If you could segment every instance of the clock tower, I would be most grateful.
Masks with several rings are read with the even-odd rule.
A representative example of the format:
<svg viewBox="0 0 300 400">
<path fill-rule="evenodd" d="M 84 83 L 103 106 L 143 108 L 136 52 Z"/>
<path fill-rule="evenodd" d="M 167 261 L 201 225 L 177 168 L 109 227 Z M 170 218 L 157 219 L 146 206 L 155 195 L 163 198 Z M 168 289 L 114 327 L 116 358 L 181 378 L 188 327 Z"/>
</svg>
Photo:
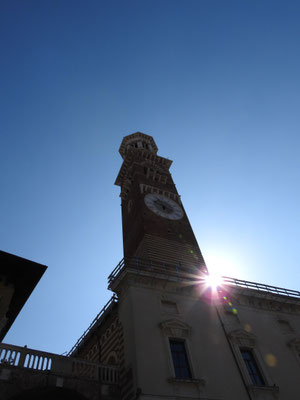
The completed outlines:
<svg viewBox="0 0 300 400">
<path fill-rule="evenodd" d="M 169 170 L 173 161 L 159 156 L 156 144 L 151 136 L 137 132 L 123 138 L 120 149 L 123 163 L 115 183 L 121 187 L 124 257 L 108 277 L 109 289 L 114 292 L 114 296 L 93 321 L 69 354 L 78 357 L 118 367 L 118 381 L 121 400 L 187 400 L 200 399 L 279 400 L 278 381 L 282 382 L 280 398 L 289 399 L 298 398 L 298 343 L 300 339 L 294 334 L 300 326 L 300 321 L 290 317 L 296 310 L 298 292 L 226 277 L 216 292 L 209 287 L 206 278 L 207 269 Z M 281 361 L 277 367 L 275 353 Z"/>
<path fill-rule="evenodd" d="M 123 159 L 123 163 L 116 180 L 115 184 L 121 187 L 123 234 L 124 252 L 124 258 L 139 258 L 181 267 L 195 267 L 206 270 L 205 263 L 173 180 L 169 171 L 172 161 L 157 154 L 158 149 L 153 137 L 139 132 L 124 137 L 119 150 Z"/>
</svg>

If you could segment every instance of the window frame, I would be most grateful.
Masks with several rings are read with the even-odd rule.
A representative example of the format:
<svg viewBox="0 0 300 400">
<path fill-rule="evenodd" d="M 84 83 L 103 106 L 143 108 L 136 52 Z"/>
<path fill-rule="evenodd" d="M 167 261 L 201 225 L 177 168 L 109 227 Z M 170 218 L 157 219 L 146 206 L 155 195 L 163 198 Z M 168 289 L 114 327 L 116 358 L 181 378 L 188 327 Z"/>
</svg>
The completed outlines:
<svg viewBox="0 0 300 400">
<path fill-rule="evenodd" d="M 287 342 L 287 345 L 291 350 L 299 365 L 300 365 L 300 338 L 299 336 L 297 337 L 292 339 Z"/>
<path fill-rule="evenodd" d="M 244 347 L 240 347 L 240 352 L 247 371 L 253 386 L 265 387 L 267 385 L 260 367 L 256 359 L 254 352 L 252 348 Z M 248 365 L 245 358 L 244 359 L 243 353 L 248 353 L 250 356 L 250 360 L 253 365 L 253 366 L 256 371 L 254 374 L 253 370 L 251 373 L 251 367 L 250 369 Z M 260 384 L 258 381 L 259 379 L 261 382 Z"/>
<path fill-rule="evenodd" d="M 173 375 L 175 379 L 184 380 L 192 380 L 193 378 L 191 364 L 188 353 L 187 349 L 186 340 L 185 340 L 181 338 L 175 338 L 169 337 L 168 339 L 169 349 L 171 357 L 172 364 L 173 370 Z M 185 366 L 180 368 L 181 369 L 185 368 L 187 373 L 187 376 L 181 375 L 177 375 L 176 366 L 175 364 L 173 355 L 174 355 L 172 348 L 172 344 L 182 344 L 182 353 L 184 356 L 184 361 L 186 365 Z"/>
<path fill-rule="evenodd" d="M 164 321 L 160 323 L 160 327 L 163 335 L 163 339 L 165 343 L 165 347 L 169 366 L 169 370 L 171 374 L 171 380 L 178 381 L 195 381 L 195 372 L 192 360 L 189 344 L 189 339 L 191 328 L 189 325 L 177 318 L 173 318 Z M 170 340 L 182 341 L 184 344 L 186 356 L 191 377 L 189 378 L 177 378 L 175 372 L 172 353 L 171 354 Z"/>
<path fill-rule="evenodd" d="M 238 364 L 244 378 L 246 384 L 250 387 L 261 389 L 271 387 L 275 387 L 274 383 L 269 375 L 264 361 L 261 355 L 257 345 L 257 339 L 255 335 L 251 333 L 246 332 L 243 330 L 236 330 L 231 332 L 230 332 L 228 336 L 234 353 Z M 242 356 L 241 349 L 247 349 L 251 351 L 263 381 L 264 382 L 264 386 L 253 384 L 252 380 L 245 362 Z"/>
</svg>

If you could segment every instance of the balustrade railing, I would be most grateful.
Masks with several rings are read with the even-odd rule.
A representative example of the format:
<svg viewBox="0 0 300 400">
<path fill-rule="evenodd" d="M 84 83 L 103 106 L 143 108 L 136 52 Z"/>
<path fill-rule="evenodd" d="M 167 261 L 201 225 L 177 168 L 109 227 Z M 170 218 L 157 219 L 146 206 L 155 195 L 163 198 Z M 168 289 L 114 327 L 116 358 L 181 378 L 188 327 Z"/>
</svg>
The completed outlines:
<svg viewBox="0 0 300 400">
<path fill-rule="evenodd" d="M 118 367 L 114 366 L 94 363 L 75 358 L 63 356 L 57 354 L 44 352 L 32 349 L 26 347 L 22 347 L 0 343 L 0 366 L 6 366 L 24 368 L 30 370 L 44 372 L 49 371 L 58 375 L 63 376 L 77 377 L 97 380 L 106 384 L 118 384 Z"/>
<path fill-rule="evenodd" d="M 176 265 L 165 264 L 160 262 L 138 258 L 123 258 L 108 277 L 108 283 L 110 288 L 112 284 L 125 270 L 134 270 L 137 272 L 146 272 L 156 274 L 164 274 L 172 278 L 185 279 L 194 280 L 196 284 L 202 281 L 199 277 L 199 265 L 194 267 L 184 266 L 179 263 Z M 295 290 L 287 289 L 270 285 L 222 276 L 222 285 L 228 285 L 243 289 L 251 289 L 263 294 L 273 294 L 292 298 L 296 301 L 299 301 L 300 297 L 300 292 Z M 206 266 L 201 266 L 204 267 L 202 271 L 206 272 Z"/>
<path fill-rule="evenodd" d="M 113 304 L 117 303 L 117 298 L 115 294 L 114 294 L 101 310 L 97 315 L 89 326 L 84 332 L 71 349 L 67 354 L 67 356 L 72 356 L 84 340 L 93 327 L 96 326 L 96 325 L 101 318 L 108 309 L 113 306 Z"/>
<path fill-rule="evenodd" d="M 250 281 L 242 280 L 236 278 L 232 278 L 224 276 L 222 278 L 222 284 L 225 285 L 232 285 L 243 289 L 252 289 L 259 292 L 264 293 L 273 294 L 282 296 L 286 296 L 300 299 L 300 292 L 295 290 L 283 288 L 265 284 Z"/>
<path fill-rule="evenodd" d="M 191 266 L 183 265 L 179 262 L 175 265 L 165 263 L 154 260 L 146 259 L 136 257 L 134 258 L 123 258 L 108 277 L 108 285 L 110 286 L 114 281 L 123 271 L 131 269 L 140 272 L 169 275 L 169 277 L 178 278 L 196 279 L 199 278 L 199 271 L 201 267 L 206 269 L 205 265 L 197 265 Z"/>
</svg>

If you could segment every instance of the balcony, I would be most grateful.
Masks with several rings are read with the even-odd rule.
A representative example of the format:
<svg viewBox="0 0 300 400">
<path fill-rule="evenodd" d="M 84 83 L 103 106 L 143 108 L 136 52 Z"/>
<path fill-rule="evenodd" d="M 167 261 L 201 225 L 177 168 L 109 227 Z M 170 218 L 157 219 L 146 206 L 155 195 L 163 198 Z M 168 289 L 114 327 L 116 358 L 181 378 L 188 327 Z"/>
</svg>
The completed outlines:
<svg viewBox="0 0 300 400">
<path fill-rule="evenodd" d="M 60 355 L 17 346 L 0 343 L 0 373 L 3 369 L 7 370 L 15 368 L 30 372 L 55 375 L 60 377 L 73 378 L 81 378 L 96 381 L 106 385 L 117 385 L 119 381 L 119 372 L 117 366 L 108 365 L 93 363 L 88 361 Z"/>
</svg>

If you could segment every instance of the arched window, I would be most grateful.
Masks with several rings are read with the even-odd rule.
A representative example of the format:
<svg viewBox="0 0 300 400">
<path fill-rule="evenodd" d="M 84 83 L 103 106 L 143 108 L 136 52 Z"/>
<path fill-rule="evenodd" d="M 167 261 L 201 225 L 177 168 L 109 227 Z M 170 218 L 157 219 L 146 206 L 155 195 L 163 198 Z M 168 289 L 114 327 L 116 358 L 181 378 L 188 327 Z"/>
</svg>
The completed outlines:
<svg viewBox="0 0 300 400">
<path fill-rule="evenodd" d="M 108 354 L 106 364 L 111 365 L 117 365 L 118 363 L 118 359 L 117 355 L 115 351 L 112 351 Z"/>
</svg>

